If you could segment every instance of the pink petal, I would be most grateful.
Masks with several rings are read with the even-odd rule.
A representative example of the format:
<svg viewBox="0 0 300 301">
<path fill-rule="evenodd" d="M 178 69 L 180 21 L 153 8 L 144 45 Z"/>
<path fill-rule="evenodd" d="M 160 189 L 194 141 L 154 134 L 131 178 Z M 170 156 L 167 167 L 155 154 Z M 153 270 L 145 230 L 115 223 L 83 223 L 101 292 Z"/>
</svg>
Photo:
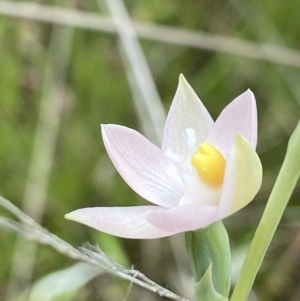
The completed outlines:
<svg viewBox="0 0 300 301">
<path fill-rule="evenodd" d="M 134 191 L 147 200 L 158 205 L 169 208 L 177 205 L 184 192 L 184 187 L 181 178 L 175 165 L 169 160 L 165 156 L 160 149 L 135 130 L 130 129 L 126 127 L 115 125 L 102 125 L 102 134 L 105 147 L 115 167 L 126 182 Z"/>
<path fill-rule="evenodd" d="M 230 150 L 226 165 L 223 188 L 220 199 L 218 213 L 218 219 L 221 219 L 236 212 L 248 204 L 254 197 L 260 188 L 262 181 L 262 167 L 258 155 L 250 144 L 245 138 L 238 134 L 235 138 L 233 146 Z"/>
<path fill-rule="evenodd" d="M 86 225 L 95 229 L 101 231 L 117 236 L 126 238 L 147 239 L 163 237 L 172 235 L 175 232 L 169 232 L 158 229 L 149 223 L 146 218 L 149 213 L 160 208 L 156 206 L 136 206 L 134 207 L 99 207 L 79 209 L 67 214 L 66 218 Z"/>
<path fill-rule="evenodd" d="M 168 231 L 177 233 L 189 231 L 194 230 L 205 227 L 212 223 L 216 220 L 218 207 L 213 205 L 209 205 L 198 203 L 191 203 L 187 204 L 180 205 L 171 209 L 167 209 L 161 208 L 152 212 L 150 212 L 147 218 L 150 223 L 154 226 L 164 231 Z"/>
<path fill-rule="evenodd" d="M 180 75 L 178 87 L 168 115 L 165 127 L 162 145 L 163 152 L 172 160 L 176 163 L 180 163 L 184 159 L 188 157 L 193 153 L 200 143 L 206 140 L 208 134 L 214 123 L 210 115 L 194 91 L 185 79 L 183 75 Z"/>
<path fill-rule="evenodd" d="M 235 136 L 238 132 L 245 137 L 255 149 L 257 141 L 257 116 L 256 103 L 254 95 L 250 90 L 248 90 L 242 94 L 235 99 L 222 111 L 220 115 L 216 121 L 214 126 L 212 130 L 208 136 L 207 141 L 211 143 L 219 149 L 223 154 L 226 157 L 229 150 L 233 142 Z"/>
</svg>

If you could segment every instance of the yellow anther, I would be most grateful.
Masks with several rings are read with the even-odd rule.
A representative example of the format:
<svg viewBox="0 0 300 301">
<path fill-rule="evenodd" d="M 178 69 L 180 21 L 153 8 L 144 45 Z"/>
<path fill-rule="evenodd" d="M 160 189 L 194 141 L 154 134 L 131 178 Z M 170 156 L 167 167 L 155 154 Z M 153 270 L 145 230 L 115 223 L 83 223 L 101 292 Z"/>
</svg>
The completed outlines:
<svg viewBox="0 0 300 301">
<path fill-rule="evenodd" d="M 219 187 L 223 182 L 224 173 L 225 169 L 226 162 L 222 154 L 212 145 L 210 143 L 204 142 L 199 147 L 194 154 L 191 159 L 191 164 L 195 167 L 200 178 L 206 183 L 210 185 L 215 187 Z"/>
</svg>

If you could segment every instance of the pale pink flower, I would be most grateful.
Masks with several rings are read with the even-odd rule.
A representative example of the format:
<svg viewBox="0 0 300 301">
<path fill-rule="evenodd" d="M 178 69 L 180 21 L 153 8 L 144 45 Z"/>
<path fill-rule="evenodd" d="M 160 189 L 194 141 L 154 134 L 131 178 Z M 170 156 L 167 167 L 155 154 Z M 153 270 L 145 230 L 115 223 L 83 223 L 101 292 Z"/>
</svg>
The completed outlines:
<svg viewBox="0 0 300 301">
<path fill-rule="evenodd" d="M 257 139 L 257 121 L 256 102 L 253 93 L 249 90 L 240 95 L 225 108 L 214 123 L 209 113 L 183 76 L 180 76 L 179 84 L 166 121 L 161 150 L 135 130 L 119 125 L 102 125 L 102 134 L 105 147 L 115 167 L 126 182 L 136 193 L 155 205 L 122 207 L 100 207 L 79 209 L 67 214 L 65 218 L 82 223 L 98 230 L 122 237 L 148 239 L 169 236 L 175 234 L 205 227 L 232 214 L 247 205 L 254 197 L 260 188 L 262 180 L 262 169 L 260 161 L 255 151 Z"/>
</svg>

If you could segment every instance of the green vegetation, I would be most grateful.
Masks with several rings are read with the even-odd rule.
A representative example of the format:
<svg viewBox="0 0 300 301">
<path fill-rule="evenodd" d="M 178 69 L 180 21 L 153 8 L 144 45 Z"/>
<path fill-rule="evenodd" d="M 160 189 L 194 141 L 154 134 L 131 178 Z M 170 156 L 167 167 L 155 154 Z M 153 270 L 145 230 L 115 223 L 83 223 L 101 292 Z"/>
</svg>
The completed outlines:
<svg viewBox="0 0 300 301">
<path fill-rule="evenodd" d="M 111 238 L 82 225 L 63 219 L 66 213 L 81 207 L 104 206 L 122 206 L 145 204 L 123 181 L 113 168 L 104 149 L 99 124 L 112 123 L 121 124 L 141 131 L 142 127 L 136 112 L 130 87 L 120 52 L 116 34 L 76 27 L 68 31 L 63 26 L 26 19 L 17 18 L 2 14 L 0 4 L 0 194 L 22 208 L 33 151 L 34 139 L 39 124 L 42 99 L 56 98 L 55 89 L 45 89 L 46 70 L 55 60 L 53 73 L 60 68 L 66 73 L 61 77 L 58 86 L 63 96 L 62 112 L 59 116 L 58 130 L 54 138 L 54 153 L 49 162 L 51 168 L 49 182 L 46 186 L 46 202 L 41 214 L 41 224 L 75 246 L 88 241 L 101 247 L 113 258 L 123 264 L 133 265 L 147 276 L 178 294 L 191 298 L 192 294 L 178 274 L 191 274 L 182 238 L 178 238 L 144 241 Z M 295 66 L 288 66 L 279 61 L 258 60 L 228 52 L 207 50 L 183 45 L 178 40 L 178 45 L 141 38 L 140 42 L 160 95 L 164 108 L 168 110 L 177 86 L 179 73 L 183 73 L 214 118 L 234 98 L 250 87 L 257 99 L 259 119 L 258 153 L 264 168 L 263 186 L 254 201 L 247 208 L 223 221 L 229 233 L 233 254 L 241 253 L 252 238 L 283 160 L 289 138 L 299 119 L 300 113 L 300 49 L 295 55 Z M 124 1 L 132 20 L 217 35 L 250 41 L 257 45 L 264 43 L 295 50 L 300 48 L 300 2 L 296 0 L 242 1 L 233 0 L 197 1 L 137 1 Z M 255 296 L 250 300 L 265 301 L 300 300 L 299 283 L 300 191 L 299 186 L 293 195 L 254 285 Z M 107 275 L 102 275 L 85 287 L 73 300 L 123 300 L 129 288 L 129 283 Z M 4 295 L 9 282 L 16 236 L 0 227 L 0 300 L 5 300 Z M 32 282 L 54 271 L 71 266 L 74 262 L 46 247 L 38 247 Z M 162 300 L 162 298 L 134 285 L 127 300 Z M 101 12 L 95 1 L 73 1 L 76 10 L 107 15 L 103 5 Z M 4 210 L 0 209 L 0 214 L 5 216 Z M 56 5 L 51 1 L 46 1 L 50 5 Z"/>
</svg>

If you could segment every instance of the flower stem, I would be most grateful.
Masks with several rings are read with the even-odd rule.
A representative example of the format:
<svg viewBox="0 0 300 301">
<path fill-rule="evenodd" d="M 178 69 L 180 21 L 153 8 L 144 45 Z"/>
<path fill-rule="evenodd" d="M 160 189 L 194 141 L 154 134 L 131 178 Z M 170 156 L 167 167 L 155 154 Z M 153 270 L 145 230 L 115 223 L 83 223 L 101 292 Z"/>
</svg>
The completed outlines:
<svg viewBox="0 0 300 301">
<path fill-rule="evenodd" d="M 300 122 L 299 122 L 289 141 L 286 155 L 282 166 L 262 217 L 255 234 L 238 279 L 230 301 L 246 301 L 264 256 L 271 241 L 285 209 L 292 193 L 297 183 L 300 173 L 300 157 L 299 153 L 300 147 Z"/>
</svg>

